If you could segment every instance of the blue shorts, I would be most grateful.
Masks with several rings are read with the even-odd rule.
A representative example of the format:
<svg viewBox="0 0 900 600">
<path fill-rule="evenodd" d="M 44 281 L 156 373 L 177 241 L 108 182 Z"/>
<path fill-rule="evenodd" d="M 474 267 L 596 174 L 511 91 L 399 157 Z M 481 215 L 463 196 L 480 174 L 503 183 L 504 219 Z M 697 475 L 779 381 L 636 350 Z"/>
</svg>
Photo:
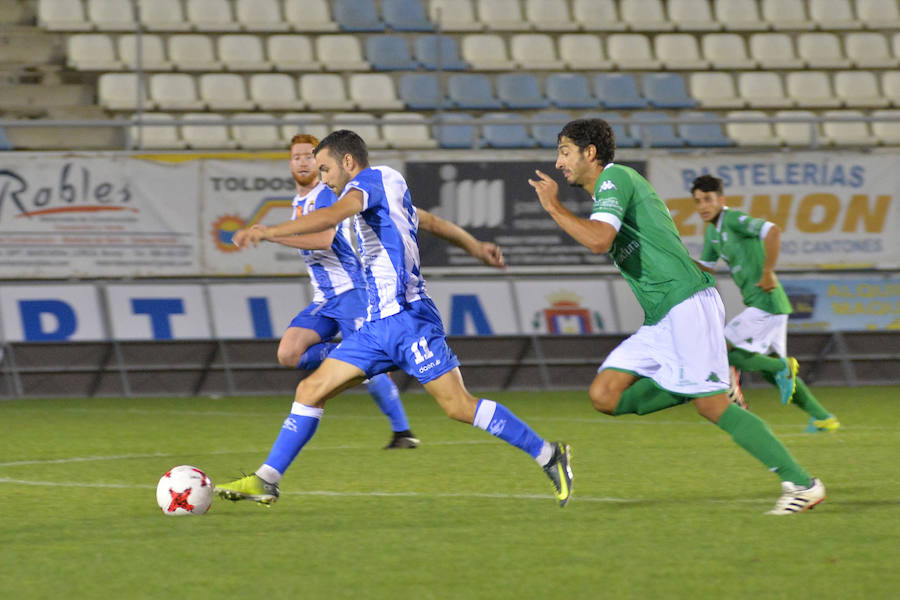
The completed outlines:
<svg viewBox="0 0 900 600">
<path fill-rule="evenodd" d="M 352 289 L 322 303 L 312 303 L 295 316 L 288 326 L 309 329 L 316 331 L 324 342 L 334 338 L 339 331 L 345 340 L 358 330 L 364 321 L 367 313 L 367 298 L 365 290 L 357 289 Z"/>
<path fill-rule="evenodd" d="M 366 321 L 356 334 L 344 340 L 329 356 L 360 368 L 369 378 L 397 367 L 424 384 L 458 367 L 459 361 L 446 342 L 446 336 L 440 314 L 432 301 L 427 298 L 410 303 L 409 308 L 394 315 L 373 321 Z"/>
</svg>

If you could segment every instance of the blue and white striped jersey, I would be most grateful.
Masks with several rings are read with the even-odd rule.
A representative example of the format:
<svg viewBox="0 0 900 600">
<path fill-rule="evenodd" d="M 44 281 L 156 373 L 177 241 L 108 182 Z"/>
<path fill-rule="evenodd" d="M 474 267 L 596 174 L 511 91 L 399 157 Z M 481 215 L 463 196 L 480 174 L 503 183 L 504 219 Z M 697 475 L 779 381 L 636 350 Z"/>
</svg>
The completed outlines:
<svg viewBox="0 0 900 600">
<path fill-rule="evenodd" d="M 417 237 L 418 217 L 406 181 L 398 171 L 385 165 L 365 169 L 345 185 L 341 197 L 352 189 L 359 189 L 363 195 L 363 209 L 354 220 L 368 293 L 368 320 L 375 320 L 390 316 L 404 310 L 410 303 L 427 297 L 425 281 L 420 272 L 420 261 Z"/>
<path fill-rule="evenodd" d="M 362 265 L 351 243 L 350 218 L 337 226 L 337 232 L 329 250 L 298 250 L 305 261 L 313 289 L 313 302 L 321 303 L 354 288 L 365 289 L 365 280 L 362 273 Z M 292 220 L 296 220 L 299 215 L 306 215 L 315 210 L 332 205 L 337 199 L 333 192 L 321 182 L 305 196 L 296 195 L 292 203 L 293 207 Z"/>
</svg>

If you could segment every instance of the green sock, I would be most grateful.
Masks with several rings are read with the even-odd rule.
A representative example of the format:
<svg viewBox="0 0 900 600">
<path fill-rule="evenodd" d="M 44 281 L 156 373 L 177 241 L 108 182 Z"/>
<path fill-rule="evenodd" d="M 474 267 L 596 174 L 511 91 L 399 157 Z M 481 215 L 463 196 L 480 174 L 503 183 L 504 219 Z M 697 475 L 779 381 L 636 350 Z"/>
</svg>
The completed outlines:
<svg viewBox="0 0 900 600">
<path fill-rule="evenodd" d="M 785 369 L 785 361 L 778 357 L 768 356 L 738 348 L 733 348 L 728 351 L 728 358 L 729 364 L 733 365 L 740 370 L 767 373 L 773 375 Z"/>
<path fill-rule="evenodd" d="M 815 419 L 825 419 L 832 415 L 817 401 L 812 393 L 800 377 L 797 377 L 796 390 L 791 402 Z M 774 376 L 764 374 L 762 375 L 771 385 L 776 385 Z"/>
<path fill-rule="evenodd" d="M 657 386 L 652 379 L 644 377 L 639 379 L 623 392 L 613 414 L 617 416 L 624 414 L 632 414 L 644 415 L 684 403 L 690 399 L 670 393 Z"/>
<path fill-rule="evenodd" d="M 774 435 L 766 423 L 754 414 L 740 408 L 731 403 L 719 419 L 717 424 L 721 429 L 730 434 L 734 441 L 776 474 L 783 481 L 789 481 L 797 485 L 804 486 L 810 485 L 811 481 L 810 475 L 797 463 L 783 445 Z"/>
</svg>

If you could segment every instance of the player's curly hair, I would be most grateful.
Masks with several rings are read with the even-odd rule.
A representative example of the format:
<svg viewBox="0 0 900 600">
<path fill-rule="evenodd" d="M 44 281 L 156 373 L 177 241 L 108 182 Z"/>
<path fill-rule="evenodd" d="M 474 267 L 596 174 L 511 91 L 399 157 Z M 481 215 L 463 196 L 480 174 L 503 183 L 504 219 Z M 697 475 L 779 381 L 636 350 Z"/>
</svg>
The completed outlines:
<svg viewBox="0 0 900 600">
<path fill-rule="evenodd" d="M 594 118 L 592 119 L 579 119 L 568 122 L 558 134 L 558 143 L 563 136 L 569 139 L 583 152 L 590 144 L 596 148 L 597 158 L 601 165 L 605 165 L 613 161 L 616 149 L 615 136 L 611 126 L 604 119 Z"/>
<path fill-rule="evenodd" d="M 288 149 L 290 150 L 293 146 L 297 144 L 306 143 L 311 144 L 314 148 L 318 146 L 319 142 L 318 138 L 310 134 L 302 133 L 294 135 L 291 139 Z"/>
<path fill-rule="evenodd" d="M 692 195 L 695 191 L 699 190 L 703 192 L 715 192 L 721 195 L 724 191 L 722 179 L 713 176 L 709 174 L 704 174 L 694 179 L 691 189 Z"/>
<path fill-rule="evenodd" d="M 365 141 L 356 133 L 350 130 L 344 129 L 331 132 L 319 142 L 314 151 L 314 156 L 324 149 L 328 149 L 332 157 L 340 160 L 349 153 L 360 167 L 365 168 L 369 167 L 368 150 Z"/>
</svg>

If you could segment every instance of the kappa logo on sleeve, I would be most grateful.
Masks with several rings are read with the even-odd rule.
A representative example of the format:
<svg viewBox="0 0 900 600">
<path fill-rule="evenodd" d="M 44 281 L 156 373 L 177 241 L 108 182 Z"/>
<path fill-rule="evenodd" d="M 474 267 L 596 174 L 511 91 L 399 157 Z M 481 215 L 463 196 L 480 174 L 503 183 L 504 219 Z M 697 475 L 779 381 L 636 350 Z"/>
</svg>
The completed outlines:
<svg viewBox="0 0 900 600">
<path fill-rule="evenodd" d="M 601 185 L 599 189 L 600 192 L 611 190 L 617 190 L 617 188 L 614 183 L 610 180 L 605 180 Z"/>
</svg>

